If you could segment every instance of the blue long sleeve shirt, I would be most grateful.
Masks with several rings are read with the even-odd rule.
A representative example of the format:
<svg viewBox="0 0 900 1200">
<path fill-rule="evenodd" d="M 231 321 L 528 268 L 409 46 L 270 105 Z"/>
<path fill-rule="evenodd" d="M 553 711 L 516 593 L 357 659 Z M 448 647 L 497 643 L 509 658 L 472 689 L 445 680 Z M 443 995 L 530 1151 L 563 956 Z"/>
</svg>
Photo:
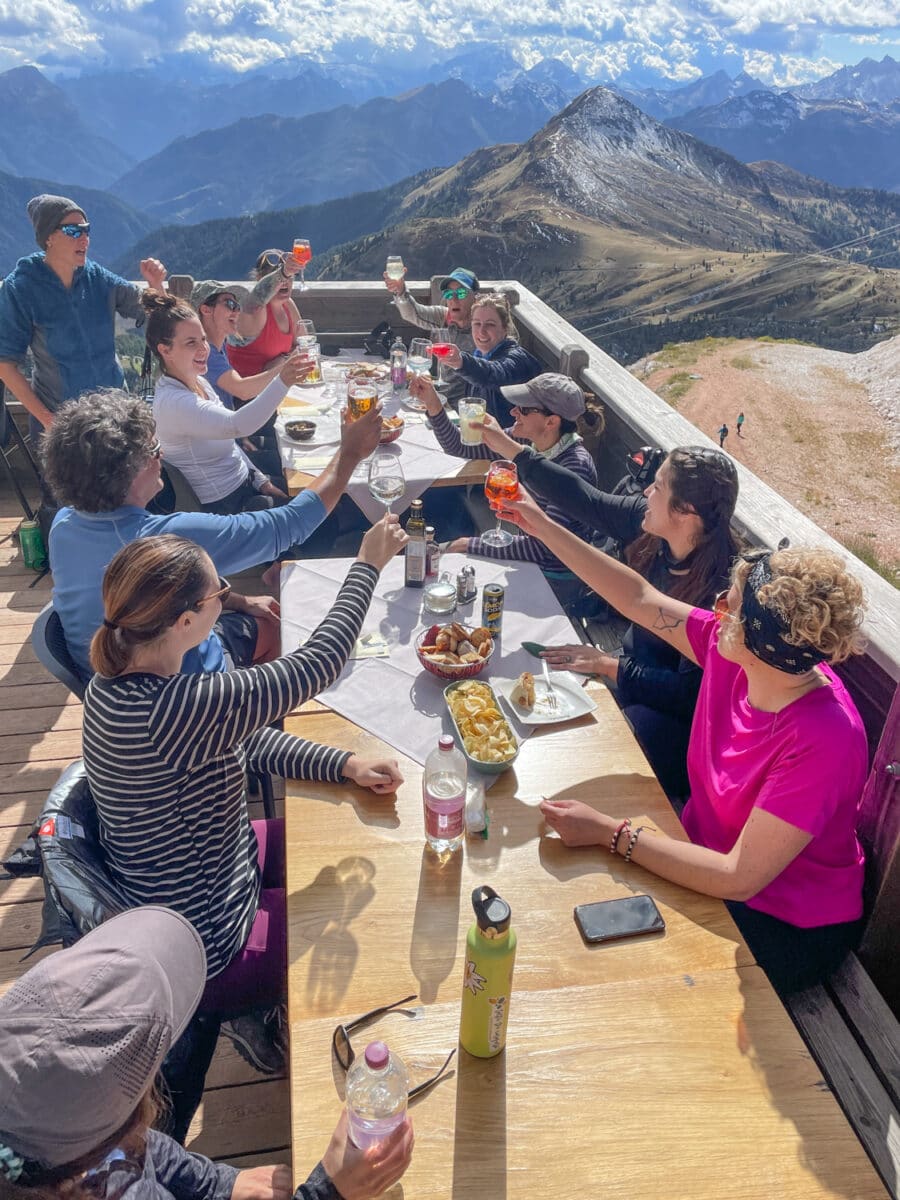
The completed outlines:
<svg viewBox="0 0 900 1200">
<path fill-rule="evenodd" d="M 110 512 L 86 513 L 67 507 L 60 510 L 51 527 L 49 548 L 54 583 L 53 604 L 59 614 L 70 652 L 85 676 L 90 676 L 89 651 L 91 639 L 104 620 L 101 587 L 105 568 L 118 550 L 137 538 L 172 533 L 199 544 L 210 556 L 218 573 L 226 576 L 274 559 L 310 536 L 326 516 L 326 508 L 316 492 L 306 490 L 283 507 L 228 516 L 206 513 L 151 514 L 138 506 L 123 506 Z M 185 656 L 181 669 L 188 673 L 223 670 L 225 666 L 221 642 L 215 633 Z"/>
<path fill-rule="evenodd" d="M 71 287 L 67 287 L 47 264 L 42 251 L 20 259 L 0 290 L 0 360 L 22 364 L 30 347 L 34 362 L 31 388 L 51 413 L 86 391 L 124 386 L 124 373 L 115 353 L 115 314 L 142 321 L 141 288 L 89 260 L 75 271 Z"/>
</svg>

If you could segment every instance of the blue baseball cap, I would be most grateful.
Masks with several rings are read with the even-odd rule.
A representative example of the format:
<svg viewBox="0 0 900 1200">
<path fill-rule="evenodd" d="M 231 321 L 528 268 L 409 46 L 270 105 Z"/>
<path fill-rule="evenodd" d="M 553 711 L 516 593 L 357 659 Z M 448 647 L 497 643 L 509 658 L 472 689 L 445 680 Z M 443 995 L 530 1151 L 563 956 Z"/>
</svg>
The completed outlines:
<svg viewBox="0 0 900 1200">
<path fill-rule="evenodd" d="M 443 279 L 440 286 L 442 291 L 453 286 L 454 283 L 457 283 L 474 293 L 481 292 L 481 287 L 480 283 L 475 273 L 462 267 L 458 267 L 453 269 L 449 275 Z"/>
</svg>

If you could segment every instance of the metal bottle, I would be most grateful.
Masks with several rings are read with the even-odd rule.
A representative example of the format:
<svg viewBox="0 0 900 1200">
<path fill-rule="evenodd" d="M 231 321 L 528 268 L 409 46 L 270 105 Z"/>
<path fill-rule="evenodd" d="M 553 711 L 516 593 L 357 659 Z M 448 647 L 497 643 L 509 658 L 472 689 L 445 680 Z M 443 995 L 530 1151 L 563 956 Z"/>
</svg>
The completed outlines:
<svg viewBox="0 0 900 1200">
<path fill-rule="evenodd" d="M 43 570 L 47 564 L 47 554 L 39 523 L 35 520 L 23 520 L 19 527 L 19 538 L 24 564 L 27 568 L 35 570 Z"/>
<path fill-rule="evenodd" d="M 515 932 L 510 928 L 511 908 L 490 886 L 483 885 L 472 892 L 472 902 L 476 919 L 467 936 L 460 1026 L 460 1044 L 473 1056 L 485 1058 L 499 1054 L 505 1047 L 517 940 Z"/>
</svg>

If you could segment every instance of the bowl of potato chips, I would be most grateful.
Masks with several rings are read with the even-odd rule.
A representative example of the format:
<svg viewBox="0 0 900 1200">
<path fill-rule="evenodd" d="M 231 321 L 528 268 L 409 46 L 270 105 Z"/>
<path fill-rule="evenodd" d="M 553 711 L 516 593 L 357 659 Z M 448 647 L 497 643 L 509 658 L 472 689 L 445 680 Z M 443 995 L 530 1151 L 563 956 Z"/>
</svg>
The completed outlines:
<svg viewBox="0 0 900 1200">
<path fill-rule="evenodd" d="M 510 766 L 517 756 L 519 747 L 514 733 L 500 711 L 496 695 L 490 686 L 480 681 L 465 680 L 451 684 L 444 689 L 444 695 L 460 743 L 470 765 L 487 774 L 498 774 Z"/>
</svg>

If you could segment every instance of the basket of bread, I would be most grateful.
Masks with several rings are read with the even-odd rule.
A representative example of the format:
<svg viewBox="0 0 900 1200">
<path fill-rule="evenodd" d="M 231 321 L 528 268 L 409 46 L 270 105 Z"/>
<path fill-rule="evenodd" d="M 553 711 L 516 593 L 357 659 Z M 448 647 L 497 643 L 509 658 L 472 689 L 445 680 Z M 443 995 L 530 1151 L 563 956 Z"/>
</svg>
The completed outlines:
<svg viewBox="0 0 900 1200">
<path fill-rule="evenodd" d="M 464 680 L 478 675 L 486 666 L 494 650 L 493 637 L 483 625 L 472 629 L 455 622 L 444 626 L 433 625 L 416 639 L 415 647 L 418 658 L 425 670 L 438 677 L 449 680 Z"/>
<path fill-rule="evenodd" d="M 380 444 L 388 444 L 398 439 L 402 432 L 405 424 L 403 416 L 397 415 L 389 417 L 382 417 L 382 431 L 379 440 Z"/>
<path fill-rule="evenodd" d="M 444 689 L 444 694 L 459 741 L 469 762 L 480 771 L 498 775 L 513 762 L 518 752 L 518 744 L 515 735 L 500 711 L 496 695 L 488 684 L 478 681 L 455 682 Z"/>
</svg>

